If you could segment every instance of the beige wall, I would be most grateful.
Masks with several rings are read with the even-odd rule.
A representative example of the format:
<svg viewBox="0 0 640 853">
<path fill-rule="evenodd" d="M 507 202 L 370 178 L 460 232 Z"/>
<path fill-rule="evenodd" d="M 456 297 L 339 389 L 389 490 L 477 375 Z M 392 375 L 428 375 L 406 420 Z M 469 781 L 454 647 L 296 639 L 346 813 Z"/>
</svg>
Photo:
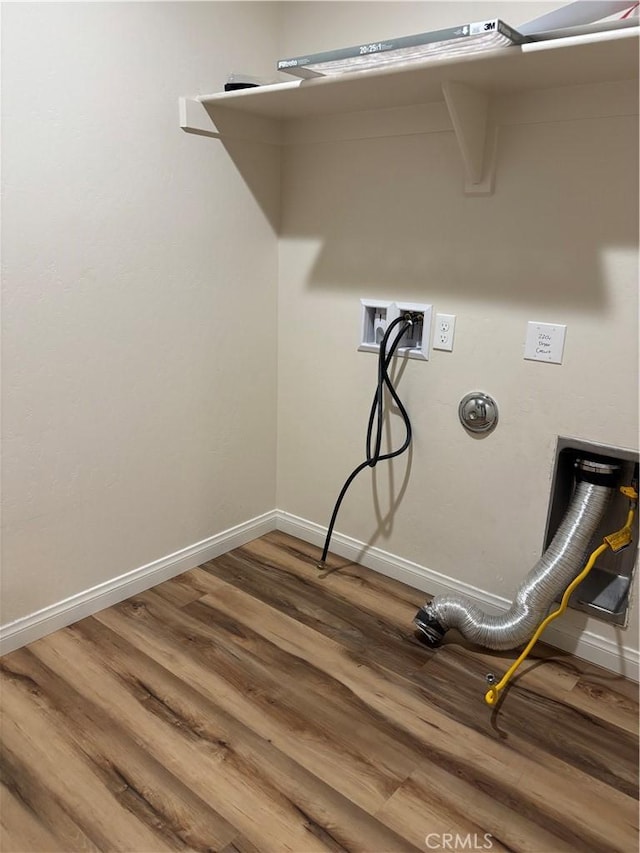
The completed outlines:
<svg viewBox="0 0 640 853">
<path fill-rule="evenodd" d="M 408 362 L 398 385 L 416 431 L 412 455 L 359 477 L 344 504 L 336 529 L 454 579 L 507 599 L 541 553 L 556 437 L 562 435 L 637 448 L 637 233 L 637 115 L 537 123 L 501 128 L 496 193 L 488 199 L 463 196 L 460 161 L 453 132 L 299 145 L 286 150 L 283 184 L 283 218 L 280 247 L 278 508 L 325 525 L 345 476 L 363 459 L 366 422 L 376 376 L 374 356 L 356 352 L 361 296 L 431 302 L 435 310 L 458 315 L 454 352 L 433 352 L 430 363 Z M 464 20 L 459 4 L 419 4 L 336 4 L 333 16 L 322 16 L 323 4 L 295 4 L 283 55 L 356 42 L 394 31 L 406 33 Z M 562 366 L 522 360 L 526 321 L 567 323 L 565 358 Z M 501 418 L 496 432 L 480 441 L 469 437 L 458 423 L 457 406 L 463 394 L 481 388 L 497 399 Z M 637 613 L 628 632 L 618 632 L 572 612 L 565 623 L 586 627 L 604 637 L 637 649 Z M 503 17 L 516 24 L 544 9 L 523 14 L 523 4 L 504 4 Z M 383 520 L 393 500 L 397 502 L 392 519 Z"/>
<path fill-rule="evenodd" d="M 343 507 L 337 530 L 497 595 L 508 597 L 541 548 L 556 435 L 637 447 L 637 177 L 636 118 L 624 116 L 518 125 L 502 129 L 496 191 L 492 198 L 464 197 L 458 152 L 452 132 L 295 146 L 284 150 L 281 188 L 278 152 L 267 146 L 235 143 L 233 148 L 177 130 L 177 96 L 218 90 L 231 70 L 271 77 L 275 58 L 499 14 L 515 25 L 561 3 L 223 3 L 5 4 L 3 11 L 3 427 L 3 623 L 18 618 L 277 507 L 324 526 L 343 478 L 362 457 L 366 419 L 375 379 L 374 356 L 356 352 L 361 296 L 422 300 L 458 317 L 454 352 L 407 364 L 399 383 L 416 431 L 412 455 L 357 482 Z M 459 397 L 477 386 L 496 396 L 502 417 L 497 431 L 481 442 L 468 438 L 457 422 Z M 528 319 L 568 323 L 564 365 L 525 363 L 521 354 Z M 572 614 L 568 619 L 618 641 L 613 631 Z M 278 346 L 278 477 L 276 498 L 276 342 Z M 275 236 L 283 189 L 279 259 Z M 636 647 L 634 626 L 620 640 Z"/>
<path fill-rule="evenodd" d="M 2 26 L 3 190 L 3 431 L 3 624 L 201 540 L 275 507 L 275 351 L 277 255 L 273 229 L 279 178 L 275 151 L 258 145 L 235 146 L 234 156 L 248 159 L 261 184 L 261 207 L 218 141 L 185 134 L 178 127 L 178 96 L 221 89 L 231 70 L 272 76 L 278 10 L 270 3 L 179 3 L 4 3 Z"/>
<path fill-rule="evenodd" d="M 298 55 L 432 30 L 490 18 L 500 17 L 513 27 L 531 20 L 567 4 L 561 0 L 516 0 L 512 2 L 485 0 L 416 0 L 410 3 L 399 0 L 348 1 L 310 0 L 306 2 L 289 2 L 285 1 L 282 5 L 282 23 L 279 33 L 279 53 L 281 57 Z"/>
</svg>

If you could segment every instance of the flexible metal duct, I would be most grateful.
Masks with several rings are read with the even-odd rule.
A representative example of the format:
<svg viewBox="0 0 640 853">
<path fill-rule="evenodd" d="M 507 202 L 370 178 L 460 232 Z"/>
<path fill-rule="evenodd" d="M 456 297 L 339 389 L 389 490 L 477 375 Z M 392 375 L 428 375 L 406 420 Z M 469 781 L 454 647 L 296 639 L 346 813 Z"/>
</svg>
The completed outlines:
<svg viewBox="0 0 640 853">
<path fill-rule="evenodd" d="M 487 614 L 478 606 L 462 596 L 440 595 L 422 607 L 414 619 L 417 637 L 428 646 L 436 646 L 448 629 L 455 628 L 469 641 L 496 650 L 504 650 L 514 648 L 526 642 L 546 615 L 557 596 L 562 593 L 582 568 L 592 538 L 613 495 L 618 466 L 581 460 L 577 462 L 578 482 L 566 513 L 551 543 L 537 564 L 528 574 L 521 585 L 510 608 L 506 613 L 496 616 Z"/>
</svg>

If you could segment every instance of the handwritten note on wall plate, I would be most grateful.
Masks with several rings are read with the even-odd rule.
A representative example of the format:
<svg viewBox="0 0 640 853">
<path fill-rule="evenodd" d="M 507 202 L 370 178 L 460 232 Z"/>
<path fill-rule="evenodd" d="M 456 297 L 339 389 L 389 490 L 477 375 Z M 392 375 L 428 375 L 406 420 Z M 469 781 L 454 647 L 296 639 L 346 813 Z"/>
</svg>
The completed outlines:
<svg viewBox="0 0 640 853">
<path fill-rule="evenodd" d="M 566 330 L 566 325 L 558 324 L 552 324 L 530 321 L 527 325 L 527 330 L 525 344 L 524 358 L 528 360 L 535 360 L 558 364 L 562 364 Z"/>
</svg>

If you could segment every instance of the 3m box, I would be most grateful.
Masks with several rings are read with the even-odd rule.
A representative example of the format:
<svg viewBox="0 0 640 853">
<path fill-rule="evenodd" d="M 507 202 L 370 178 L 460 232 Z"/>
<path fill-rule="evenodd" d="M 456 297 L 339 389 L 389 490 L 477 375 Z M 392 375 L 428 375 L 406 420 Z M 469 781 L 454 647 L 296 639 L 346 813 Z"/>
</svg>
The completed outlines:
<svg viewBox="0 0 640 853">
<path fill-rule="evenodd" d="M 454 57 L 478 50 L 488 50 L 521 44 L 531 39 L 522 35 L 499 19 L 492 19 L 403 37 L 353 46 L 319 53 L 278 60 L 278 70 L 300 77 L 307 78 L 392 66 L 432 57 Z"/>
</svg>

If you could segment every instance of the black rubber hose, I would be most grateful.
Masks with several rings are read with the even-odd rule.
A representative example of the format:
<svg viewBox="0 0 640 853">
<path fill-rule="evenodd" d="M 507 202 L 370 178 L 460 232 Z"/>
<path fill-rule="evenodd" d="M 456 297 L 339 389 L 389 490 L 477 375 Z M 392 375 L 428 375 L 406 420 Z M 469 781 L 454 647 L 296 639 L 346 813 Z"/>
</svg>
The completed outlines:
<svg viewBox="0 0 640 853">
<path fill-rule="evenodd" d="M 412 431 L 408 414 L 398 395 L 388 374 L 388 369 L 397 348 L 407 329 L 413 325 L 415 319 L 410 315 L 403 315 L 390 323 L 380 344 L 378 360 L 378 379 L 369 417 L 366 441 L 366 459 L 352 471 L 346 480 L 336 500 L 328 528 L 319 567 L 323 567 L 327 557 L 334 528 L 341 504 L 351 484 L 360 472 L 369 467 L 374 468 L 379 462 L 397 457 L 407 450 L 412 440 Z M 405 427 L 406 433 L 405 439 L 400 448 L 385 454 L 381 454 L 384 406 L 384 390 L 386 386 L 399 411 Z M 392 332 L 399 324 L 403 324 L 388 350 L 387 346 Z M 372 448 L 372 440 L 375 425 L 375 442 Z"/>
</svg>

